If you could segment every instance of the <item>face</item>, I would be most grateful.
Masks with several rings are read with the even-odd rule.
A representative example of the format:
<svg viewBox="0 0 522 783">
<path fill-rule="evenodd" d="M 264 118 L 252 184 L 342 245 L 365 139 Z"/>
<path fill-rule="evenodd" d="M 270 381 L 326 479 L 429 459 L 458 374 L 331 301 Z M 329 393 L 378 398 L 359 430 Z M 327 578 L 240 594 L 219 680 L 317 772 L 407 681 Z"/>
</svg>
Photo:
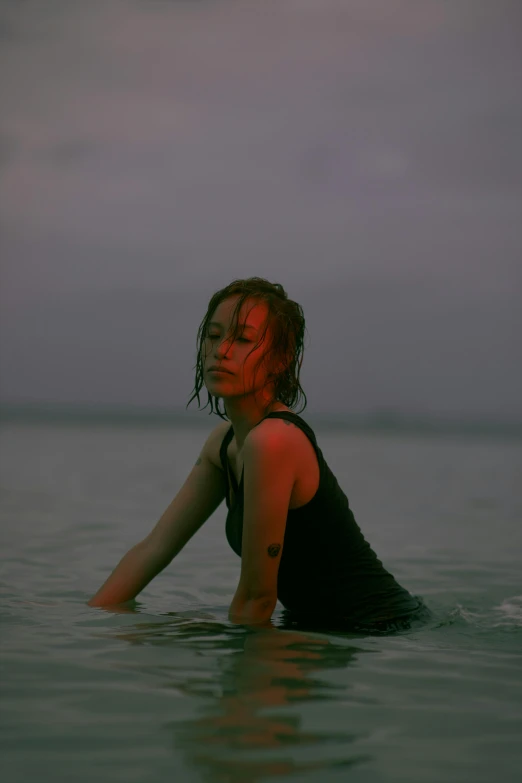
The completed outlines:
<svg viewBox="0 0 522 783">
<path fill-rule="evenodd" d="M 202 357 L 205 384 L 210 393 L 217 397 L 227 398 L 259 393 L 260 399 L 270 398 L 272 390 L 267 377 L 269 352 L 264 361 L 256 368 L 270 345 L 270 330 L 267 330 L 263 343 L 256 347 L 256 343 L 261 339 L 268 314 L 268 304 L 246 299 L 238 316 L 240 330 L 236 338 L 232 343 L 234 309 L 238 296 L 222 301 L 212 315 L 202 347 Z M 214 364 L 229 372 L 215 373 L 209 370 Z"/>
</svg>

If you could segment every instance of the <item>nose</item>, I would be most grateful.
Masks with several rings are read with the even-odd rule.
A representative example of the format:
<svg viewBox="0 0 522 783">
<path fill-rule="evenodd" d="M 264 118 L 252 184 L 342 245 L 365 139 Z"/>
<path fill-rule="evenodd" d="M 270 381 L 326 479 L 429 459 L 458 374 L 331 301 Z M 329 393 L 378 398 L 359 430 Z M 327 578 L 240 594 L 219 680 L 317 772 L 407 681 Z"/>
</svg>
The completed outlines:
<svg viewBox="0 0 522 783">
<path fill-rule="evenodd" d="M 225 357 L 230 349 L 230 341 L 224 339 L 218 343 L 220 344 L 214 345 L 213 353 L 217 361 L 221 361 L 222 358 Z"/>
</svg>

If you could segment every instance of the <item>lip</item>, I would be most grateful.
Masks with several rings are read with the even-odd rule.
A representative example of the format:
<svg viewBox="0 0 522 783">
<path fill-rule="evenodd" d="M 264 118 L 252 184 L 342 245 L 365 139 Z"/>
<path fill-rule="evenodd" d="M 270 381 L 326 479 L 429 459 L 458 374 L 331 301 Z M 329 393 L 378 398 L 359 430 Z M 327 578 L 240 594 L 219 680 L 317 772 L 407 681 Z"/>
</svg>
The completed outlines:
<svg viewBox="0 0 522 783">
<path fill-rule="evenodd" d="M 208 370 L 208 372 L 218 373 L 231 374 L 233 374 L 231 372 L 227 370 L 222 367 L 215 366 L 211 366 Z"/>
</svg>

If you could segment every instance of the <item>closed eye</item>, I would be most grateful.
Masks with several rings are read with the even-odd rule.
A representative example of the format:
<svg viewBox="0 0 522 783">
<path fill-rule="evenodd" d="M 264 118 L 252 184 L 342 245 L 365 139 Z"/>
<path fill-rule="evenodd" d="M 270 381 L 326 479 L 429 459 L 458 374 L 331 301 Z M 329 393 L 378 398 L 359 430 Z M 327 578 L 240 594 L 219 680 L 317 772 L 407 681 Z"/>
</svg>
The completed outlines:
<svg viewBox="0 0 522 783">
<path fill-rule="evenodd" d="M 218 336 L 216 335 L 207 335 L 207 338 L 211 340 L 218 339 Z M 251 342 L 251 341 L 245 338 L 238 338 L 238 341 L 247 343 Z"/>
</svg>

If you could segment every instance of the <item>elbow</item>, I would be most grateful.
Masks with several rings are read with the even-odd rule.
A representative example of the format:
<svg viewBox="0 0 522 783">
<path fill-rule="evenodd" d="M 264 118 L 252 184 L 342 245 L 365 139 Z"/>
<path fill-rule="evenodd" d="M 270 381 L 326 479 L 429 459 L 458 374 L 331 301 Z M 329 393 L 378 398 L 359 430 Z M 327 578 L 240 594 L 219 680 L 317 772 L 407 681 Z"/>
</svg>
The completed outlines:
<svg viewBox="0 0 522 783">
<path fill-rule="evenodd" d="M 229 610 L 229 621 L 235 624 L 250 624 L 255 625 L 268 623 L 274 611 L 277 601 L 277 596 L 263 596 L 261 597 L 251 598 L 241 601 L 235 598 Z"/>
</svg>

